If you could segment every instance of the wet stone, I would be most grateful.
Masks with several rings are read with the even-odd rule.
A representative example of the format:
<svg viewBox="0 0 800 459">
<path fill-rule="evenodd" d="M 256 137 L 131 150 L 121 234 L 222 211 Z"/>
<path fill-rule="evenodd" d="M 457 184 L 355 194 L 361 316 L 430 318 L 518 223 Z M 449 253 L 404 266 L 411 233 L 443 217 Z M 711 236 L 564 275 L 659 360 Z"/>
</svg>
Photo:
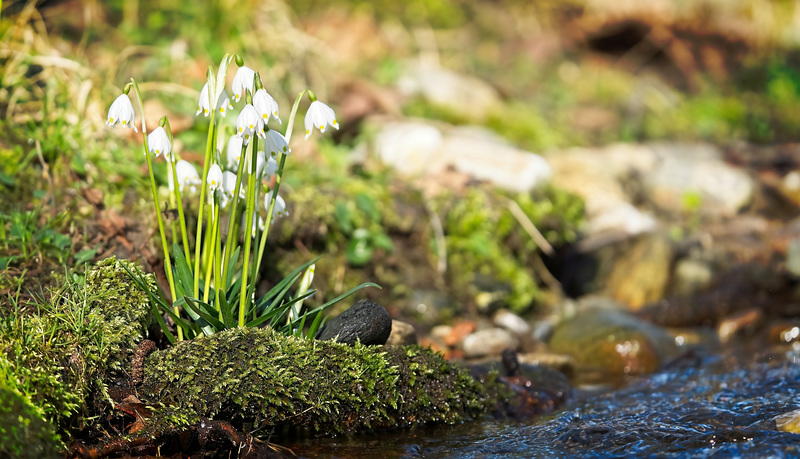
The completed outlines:
<svg viewBox="0 0 800 459">
<path fill-rule="evenodd" d="M 651 373 L 659 369 L 661 365 L 676 356 L 678 352 L 674 339 L 663 329 L 627 314 L 618 311 L 604 310 L 587 310 L 572 319 L 557 325 L 549 344 L 551 352 L 568 355 L 574 359 L 579 381 L 590 384 L 605 383 L 617 384 L 622 382 L 625 376 Z"/>
<path fill-rule="evenodd" d="M 409 323 L 397 320 L 392 320 L 391 334 L 386 342 L 386 345 L 408 345 L 417 344 L 418 340 L 416 331 L 413 325 L 409 324 Z"/>
<path fill-rule="evenodd" d="M 388 313 L 383 306 L 366 300 L 361 300 L 338 316 L 326 323 L 322 330 L 315 337 L 320 340 L 333 340 L 348 344 L 354 344 L 358 341 L 365 345 L 384 345 L 392 332 L 392 320 Z"/>
<path fill-rule="evenodd" d="M 464 340 L 462 345 L 465 357 L 470 358 L 482 357 L 489 355 L 500 355 L 503 350 L 510 349 L 517 350 L 520 344 L 519 339 L 510 332 L 506 330 L 498 328 L 492 328 L 478 331 L 469 335 Z"/>
</svg>

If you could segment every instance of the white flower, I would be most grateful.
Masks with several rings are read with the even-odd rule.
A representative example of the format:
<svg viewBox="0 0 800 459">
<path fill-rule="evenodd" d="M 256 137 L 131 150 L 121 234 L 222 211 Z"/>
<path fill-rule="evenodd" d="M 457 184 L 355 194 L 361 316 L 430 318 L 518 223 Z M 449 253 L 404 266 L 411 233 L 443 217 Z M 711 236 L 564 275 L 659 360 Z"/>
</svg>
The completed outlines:
<svg viewBox="0 0 800 459">
<path fill-rule="evenodd" d="M 221 189 L 222 193 L 221 206 L 223 209 L 227 207 L 228 202 L 233 200 L 234 196 L 234 191 L 236 183 L 237 177 L 235 173 L 226 170 L 223 174 L 222 187 Z M 243 191 L 240 185 L 240 191 L 239 195 L 241 199 L 245 198 Z"/>
<path fill-rule="evenodd" d="M 209 169 L 207 177 L 206 182 L 208 189 L 211 194 L 215 193 L 215 191 L 221 188 L 223 184 L 223 175 L 220 167 L 216 164 L 212 164 Z"/>
<path fill-rule="evenodd" d="M 275 130 L 270 129 L 266 132 L 265 145 L 265 150 L 269 152 L 271 157 L 276 158 L 278 154 L 290 155 L 291 151 L 286 141 L 285 137 Z"/>
<path fill-rule="evenodd" d="M 276 100 L 264 89 L 258 89 L 253 97 L 253 104 L 257 111 L 262 117 L 265 125 L 269 122 L 270 117 L 274 117 L 280 125 L 282 123 L 279 117 L 279 108 Z"/>
<path fill-rule="evenodd" d="M 228 142 L 227 149 L 227 166 L 229 169 L 238 170 L 239 162 L 241 157 L 243 142 L 243 138 L 237 135 L 232 135 Z"/>
<path fill-rule="evenodd" d="M 339 128 L 333 109 L 321 102 L 317 101 L 313 101 L 310 105 L 305 116 L 306 140 L 310 137 L 313 128 L 317 128 L 322 133 L 324 133 L 328 124 L 338 130 Z"/>
<path fill-rule="evenodd" d="M 274 194 L 276 197 L 273 212 L 273 217 L 284 217 L 289 215 L 286 206 L 284 199 L 278 194 L 273 191 L 265 194 L 265 198 L 264 205 L 268 212 L 271 198 Z"/>
<path fill-rule="evenodd" d="M 221 115 L 225 118 L 227 109 L 233 109 L 233 107 L 228 96 L 227 92 L 223 89 L 218 98 L 217 104 L 217 108 Z"/>
<path fill-rule="evenodd" d="M 106 125 L 113 127 L 120 122 L 123 127 L 133 128 L 138 134 L 138 130 L 135 125 L 135 113 L 129 98 L 126 94 L 121 94 L 112 104 L 109 109 Z"/>
<path fill-rule="evenodd" d="M 148 150 L 157 157 L 163 153 L 167 159 L 170 159 L 171 147 L 170 141 L 164 128 L 159 126 L 149 134 L 147 138 Z"/>
<path fill-rule="evenodd" d="M 251 227 L 251 237 L 256 237 L 256 230 L 257 226 L 262 232 L 264 229 L 264 220 L 254 212 L 253 217 L 253 221 Z M 242 215 L 241 225 L 243 232 L 246 225 L 246 221 L 247 215 L 243 213 Z"/>
<path fill-rule="evenodd" d="M 206 82 L 201 91 L 198 102 L 198 110 L 195 115 L 199 115 L 202 111 L 207 118 L 210 113 L 208 87 L 208 82 Z M 233 107 L 226 92 L 223 90 L 218 98 L 216 106 L 222 116 L 225 117 L 227 109 L 232 109 Z"/>
<path fill-rule="evenodd" d="M 266 157 L 264 152 L 263 151 L 259 151 L 258 153 L 257 151 L 256 164 L 256 178 L 260 178 L 266 163 Z"/>
<path fill-rule="evenodd" d="M 265 137 L 263 126 L 263 120 L 259 116 L 255 108 L 251 104 L 247 104 L 240 113 L 237 120 L 237 135 L 243 138 L 245 144 L 249 143 L 250 137 L 252 135 L 256 135 L 263 138 Z"/>
<path fill-rule="evenodd" d="M 277 173 L 278 169 L 278 162 L 272 157 L 268 157 L 264 172 L 264 176 L 268 179 L 273 175 Z"/>
<path fill-rule="evenodd" d="M 185 186 L 189 186 L 192 193 L 196 192 L 196 186 L 202 183 L 196 169 L 188 162 L 184 160 L 179 160 L 176 165 L 176 173 L 180 191 L 183 192 Z"/>
<path fill-rule="evenodd" d="M 239 102 L 246 90 L 252 93 L 253 90 L 255 71 L 246 66 L 242 66 L 237 71 L 234 77 L 231 88 L 235 101 Z"/>
</svg>

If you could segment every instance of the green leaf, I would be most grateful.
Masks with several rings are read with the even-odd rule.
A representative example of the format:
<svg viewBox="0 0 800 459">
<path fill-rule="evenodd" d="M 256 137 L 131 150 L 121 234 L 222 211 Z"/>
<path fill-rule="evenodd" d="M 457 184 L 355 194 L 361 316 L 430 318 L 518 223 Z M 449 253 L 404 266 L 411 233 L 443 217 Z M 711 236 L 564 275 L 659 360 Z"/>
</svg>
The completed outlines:
<svg viewBox="0 0 800 459">
<path fill-rule="evenodd" d="M 94 248 L 90 249 L 86 249 L 79 252 L 74 255 L 74 264 L 77 266 L 83 265 L 83 264 L 88 262 L 93 259 L 97 252 L 99 248 Z"/>
<path fill-rule="evenodd" d="M 372 243 L 376 248 L 380 248 L 390 252 L 394 251 L 394 246 L 392 241 L 390 237 L 384 232 L 380 232 L 372 235 Z"/>
<path fill-rule="evenodd" d="M 185 295 L 194 295 L 194 280 L 193 273 L 180 246 L 176 243 L 173 243 L 173 249 L 172 247 L 174 261 L 173 266 L 173 271 L 177 297 L 182 297 Z"/>
<path fill-rule="evenodd" d="M 342 232 L 346 234 L 350 234 L 353 230 L 353 221 L 352 214 L 346 203 L 342 201 L 337 201 L 335 205 L 334 214 L 335 219 Z"/>
<path fill-rule="evenodd" d="M 222 322 L 210 312 L 217 313 L 212 306 L 197 299 L 195 299 L 185 296 L 184 298 L 186 302 L 185 304 L 187 309 L 191 309 L 198 315 L 209 323 L 213 329 L 212 333 L 209 333 L 205 326 L 203 329 L 204 333 L 209 334 L 213 334 L 214 331 L 223 331 L 226 327 Z"/>
<path fill-rule="evenodd" d="M 365 229 L 357 229 L 348 243 L 345 249 L 345 254 L 349 262 L 354 266 L 362 266 L 369 262 L 374 252 L 373 246 L 370 244 L 369 233 L 364 234 Z"/>
<path fill-rule="evenodd" d="M 379 222 L 381 218 L 380 213 L 378 209 L 375 201 L 373 197 L 367 194 L 363 193 L 358 193 L 355 197 L 356 206 L 369 217 L 372 221 Z"/>
</svg>

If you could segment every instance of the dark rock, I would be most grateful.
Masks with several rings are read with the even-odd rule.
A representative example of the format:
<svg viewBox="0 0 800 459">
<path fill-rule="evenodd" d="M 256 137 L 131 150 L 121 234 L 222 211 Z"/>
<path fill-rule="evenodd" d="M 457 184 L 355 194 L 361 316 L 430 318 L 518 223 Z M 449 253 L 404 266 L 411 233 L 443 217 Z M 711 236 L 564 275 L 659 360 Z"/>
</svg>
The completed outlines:
<svg viewBox="0 0 800 459">
<path fill-rule="evenodd" d="M 385 308 L 378 304 L 365 300 L 361 300 L 338 316 L 326 323 L 322 330 L 315 337 L 320 340 L 334 340 L 342 343 L 353 344 L 358 340 L 365 345 L 381 345 L 385 344 L 392 330 L 392 320 Z"/>
</svg>

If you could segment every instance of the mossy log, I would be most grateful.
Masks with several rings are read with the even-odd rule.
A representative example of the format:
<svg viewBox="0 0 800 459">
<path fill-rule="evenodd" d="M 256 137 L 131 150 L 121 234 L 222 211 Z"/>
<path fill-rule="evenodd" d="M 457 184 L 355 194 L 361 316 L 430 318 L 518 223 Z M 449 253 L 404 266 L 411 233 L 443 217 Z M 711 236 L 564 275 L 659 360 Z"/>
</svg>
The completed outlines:
<svg viewBox="0 0 800 459">
<path fill-rule="evenodd" d="M 346 433 L 371 429 L 385 429 L 431 423 L 457 423 L 477 417 L 491 405 L 486 389 L 463 368 L 448 362 L 432 351 L 417 346 L 395 347 L 354 346 L 285 336 L 268 329 L 245 328 L 228 330 L 211 336 L 193 340 L 150 354 L 144 364 L 144 383 L 137 389 L 142 402 L 162 404 L 166 409 L 154 410 L 153 426 L 189 426 L 204 418 L 221 419 L 269 434 L 272 428 L 298 427 L 324 433 Z"/>
</svg>

